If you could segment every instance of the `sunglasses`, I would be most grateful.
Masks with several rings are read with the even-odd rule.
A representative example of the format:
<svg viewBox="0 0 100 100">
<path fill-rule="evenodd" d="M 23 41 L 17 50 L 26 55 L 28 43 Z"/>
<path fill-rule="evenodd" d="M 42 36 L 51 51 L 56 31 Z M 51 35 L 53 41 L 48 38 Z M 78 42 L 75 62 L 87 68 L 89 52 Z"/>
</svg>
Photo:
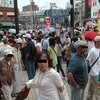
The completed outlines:
<svg viewBox="0 0 100 100">
<path fill-rule="evenodd" d="M 39 59 L 38 62 L 39 63 L 47 63 L 47 60 L 45 59 L 41 59 L 43 60 Z"/>
<path fill-rule="evenodd" d="M 81 48 L 88 48 L 88 46 L 81 46 Z"/>
<path fill-rule="evenodd" d="M 13 57 L 13 55 L 12 54 L 8 54 L 7 57 Z"/>
</svg>

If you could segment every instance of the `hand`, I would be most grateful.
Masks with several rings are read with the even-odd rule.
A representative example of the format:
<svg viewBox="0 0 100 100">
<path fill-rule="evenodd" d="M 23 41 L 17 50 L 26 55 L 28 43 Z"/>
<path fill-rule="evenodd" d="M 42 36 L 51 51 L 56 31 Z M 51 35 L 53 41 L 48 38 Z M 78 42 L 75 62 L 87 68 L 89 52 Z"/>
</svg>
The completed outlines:
<svg viewBox="0 0 100 100">
<path fill-rule="evenodd" d="M 96 85 L 100 87 L 100 82 L 97 82 Z"/>
<path fill-rule="evenodd" d="M 77 89 L 81 89 L 79 88 L 81 87 L 78 83 L 75 88 Z"/>
</svg>

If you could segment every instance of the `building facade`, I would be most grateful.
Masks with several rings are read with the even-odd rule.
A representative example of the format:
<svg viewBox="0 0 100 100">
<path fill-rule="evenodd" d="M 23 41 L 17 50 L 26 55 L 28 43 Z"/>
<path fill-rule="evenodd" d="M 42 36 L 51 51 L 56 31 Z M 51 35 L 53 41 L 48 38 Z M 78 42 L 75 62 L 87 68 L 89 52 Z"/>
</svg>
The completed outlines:
<svg viewBox="0 0 100 100">
<path fill-rule="evenodd" d="M 97 18 L 98 11 L 100 8 L 100 2 L 99 4 L 98 0 L 92 0 L 91 13 L 91 18 Z"/>
<path fill-rule="evenodd" d="M 14 23 L 14 0 L 0 0 L 0 22 L 10 22 Z"/>
<path fill-rule="evenodd" d="M 75 20 L 82 20 L 84 18 L 85 12 L 85 0 L 75 0 L 74 3 L 74 8 L 75 14 L 75 18 L 78 18 Z M 78 12 L 78 13 L 77 14 L 77 12 Z"/>
</svg>

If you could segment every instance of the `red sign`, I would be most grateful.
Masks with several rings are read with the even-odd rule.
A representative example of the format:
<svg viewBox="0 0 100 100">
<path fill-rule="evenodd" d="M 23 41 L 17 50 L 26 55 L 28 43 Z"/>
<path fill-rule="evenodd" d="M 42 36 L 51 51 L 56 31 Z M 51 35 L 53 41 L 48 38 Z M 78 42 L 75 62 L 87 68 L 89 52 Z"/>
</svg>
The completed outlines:
<svg viewBox="0 0 100 100">
<path fill-rule="evenodd" d="M 98 11 L 98 19 L 100 19 L 100 8 Z"/>
<path fill-rule="evenodd" d="M 88 8 L 90 8 L 92 4 L 92 0 L 88 0 Z"/>
<path fill-rule="evenodd" d="M 49 30 L 51 22 L 51 18 L 50 17 L 46 17 L 46 28 L 48 28 Z"/>
</svg>

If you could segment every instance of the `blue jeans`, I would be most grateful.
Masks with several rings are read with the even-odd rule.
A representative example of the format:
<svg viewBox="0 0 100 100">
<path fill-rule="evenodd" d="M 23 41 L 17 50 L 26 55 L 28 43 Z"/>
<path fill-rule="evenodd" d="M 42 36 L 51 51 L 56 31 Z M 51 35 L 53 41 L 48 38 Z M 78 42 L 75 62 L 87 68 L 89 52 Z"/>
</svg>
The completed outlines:
<svg viewBox="0 0 100 100">
<path fill-rule="evenodd" d="M 71 100 L 83 100 L 84 94 L 84 89 L 76 89 L 74 86 L 70 85 L 71 89 Z"/>
<path fill-rule="evenodd" d="M 25 60 L 25 65 L 28 76 L 28 78 L 29 80 L 34 78 L 35 74 L 35 70 L 34 61 L 32 60 L 27 60 L 29 59 Z"/>
</svg>

